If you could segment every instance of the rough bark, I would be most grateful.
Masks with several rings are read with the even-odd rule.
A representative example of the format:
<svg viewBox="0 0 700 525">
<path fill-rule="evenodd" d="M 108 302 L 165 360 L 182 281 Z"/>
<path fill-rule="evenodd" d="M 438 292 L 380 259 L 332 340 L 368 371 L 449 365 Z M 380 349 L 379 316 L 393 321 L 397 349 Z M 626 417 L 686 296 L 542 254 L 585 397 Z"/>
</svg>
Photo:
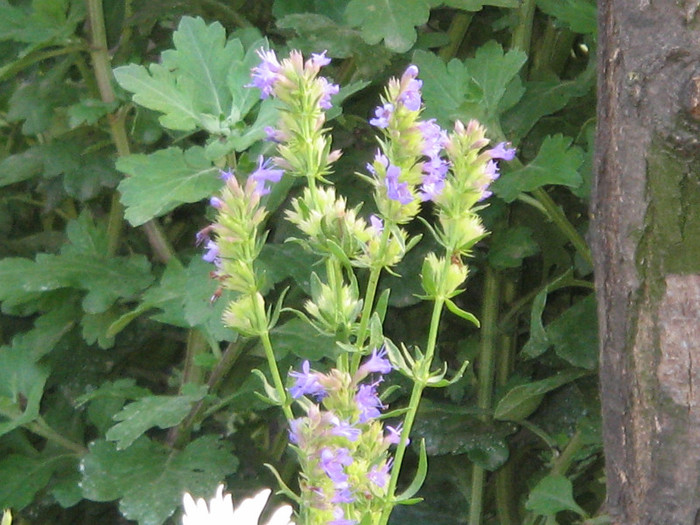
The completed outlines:
<svg viewBox="0 0 700 525">
<path fill-rule="evenodd" d="M 596 174 L 593 188 L 591 241 L 595 259 L 600 333 L 603 422 L 608 490 L 607 511 L 617 525 L 700 525 L 700 13 L 696 13 L 700 0 L 599 0 L 599 94 Z"/>
</svg>

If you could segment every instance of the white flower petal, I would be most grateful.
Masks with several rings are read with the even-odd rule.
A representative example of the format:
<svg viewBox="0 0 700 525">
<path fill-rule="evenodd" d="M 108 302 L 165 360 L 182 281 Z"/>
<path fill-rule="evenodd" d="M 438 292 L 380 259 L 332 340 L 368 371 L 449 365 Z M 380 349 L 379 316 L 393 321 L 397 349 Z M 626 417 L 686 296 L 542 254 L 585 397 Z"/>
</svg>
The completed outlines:
<svg viewBox="0 0 700 525">
<path fill-rule="evenodd" d="M 241 502 L 234 512 L 233 519 L 236 525 L 257 525 L 261 513 L 271 492 L 271 489 L 264 489 L 251 498 L 247 498 Z"/>
<path fill-rule="evenodd" d="M 268 525 L 295 525 L 290 520 L 292 513 L 292 507 L 288 505 L 283 506 L 278 508 L 271 517 L 267 524 Z"/>
</svg>

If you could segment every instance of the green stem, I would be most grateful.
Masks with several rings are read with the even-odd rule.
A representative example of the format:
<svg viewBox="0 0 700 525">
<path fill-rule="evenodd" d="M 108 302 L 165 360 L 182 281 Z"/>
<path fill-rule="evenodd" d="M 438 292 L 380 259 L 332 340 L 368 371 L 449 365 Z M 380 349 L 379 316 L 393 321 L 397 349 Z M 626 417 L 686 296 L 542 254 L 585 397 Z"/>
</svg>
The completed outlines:
<svg viewBox="0 0 700 525">
<path fill-rule="evenodd" d="M 361 351 L 364 345 L 367 334 L 369 323 L 373 310 L 374 302 L 379 280 L 384 266 L 378 265 L 371 268 L 364 299 L 362 314 L 355 344 L 358 350 L 353 357 L 351 373 L 354 373 L 358 368 L 362 355 Z M 389 239 L 390 231 L 389 225 L 385 225 L 380 242 L 379 254 L 383 254 L 386 250 Z"/>
<path fill-rule="evenodd" d="M 469 12 L 459 11 L 453 18 L 448 29 L 447 34 L 450 42 L 438 52 L 439 56 L 444 60 L 448 60 L 456 56 L 467 32 L 473 18 L 473 13 Z"/>
<path fill-rule="evenodd" d="M 65 448 L 72 451 L 81 456 L 87 454 L 88 450 L 81 444 L 72 441 L 58 433 L 52 428 L 39 416 L 36 420 L 26 425 L 26 428 L 34 433 L 43 437 L 49 441 L 56 443 Z"/>
<path fill-rule="evenodd" d="M 84 51 L 88 50 L 85 43 L 77 43 L 71 42 L 63 47 L 46 51 L 38 51 L 30 54 L 1 68 L 0 69 L 0 81 L 13 77 L 22 70 L 25 69 L 35 63 L 54 57 Z"/>
<path fill-rule="evenodd" d="M 102 101 L 109 104 L 114 103 L 116 98 L 112 85 L 111 59 L 107 47 L 107 43 L 102 0 L 87 0 L 89 26 L 90 30 L 91 55 L 94 73 L 100 95 Z M 107 255 L 111 257 L 117 252 L 124 223 L 123 207 L 119 199 L 119 194 L 115 192 L 112 198 L 108 222 L 108 242 Z M 125 125 L 126 114 L 122 111 L 107 115 L 111 135 L 119 157 L 130 155 L 130 148 Z M 151 221 L 143 226 L 150 244 L 158 259 L 162 261 L 167 261 L 176 256 L 156 221 Z"/>
<path fill-rule="evenodd" d="M 260 336 L 270 369 L 274 384 L 281 402 L 281 406 L 287 421 L 293 420 L 294 416 L 291 409 L 291 404 L 279 372 L 269 336 L 269 331 L 265 331 Z"/>
<path fill-rule="evenodd" d="M 421 377 L 414 378 L 414 383 L 401 434 L 401 438 L 396 450 L 387 492 L 391 497 L 395 496 L 395 492 L 401 467 L 407 447 L 411 430 L 416 417 L 423 391 L 426 386 L 435 350 L 440 321 L 445 299 L 439 296 L 434 303 L 425 355 L 421 363 L 423 369 L 417 371 Z M 390 502 L 383 510 L 378 524 L 383 525 L 387 523 L 394 504 Z M 448 257 L 445 264 L 450 264 Z"/>
<path fill-rule="evenodd" d="M 586 242 L 566 217 L 562 210 L 543 188 L 537 188 L 531 192 L 537 200 L 543 205 L 547 212 L 547 215 L 570 241 L 581 256 L 592 268 L 593 265 L 593 259 L 589 248 Z"/>
<path fill-rule="evenodd" d="M 517 23 L 512 33 L 511 48 L 523 51 L 529 55 L 530 51 L 534 16 L 536 5 L 535 0 L 523 0 L 517 13 L 518 19 Z"/>
<path fill-rule="evenodd" d="M 574 434 L 565 448 L 559 456 L 554 460 L 553 465 L 550 471 L 552 475 L 565 475 L 569 468 L 575 456 L 583 446 L 582 433 L 578 429 Z"/>
<path fill-rule="evenodd" d="M 492 407 L 494 380 L 495 360 L 497 348 L 498 331 L 497 327 L 500 293 L 500 278 L 497 272 L 488 265 L 485 272 L 484 295 L 481 319 L 481 332 L 480 349 L 478 363 L 478 384 L 477 405 L 484 413 L 489 413 Z M 469 518 L 469 525 L 479 525 L 481 521 L 484 491 L 485 471 L 480 467 L 474 464 L 472 472 L 472 487 Z M 488 420 L 488 416 L 482 416 L 483 420 Z"/>
</svg>

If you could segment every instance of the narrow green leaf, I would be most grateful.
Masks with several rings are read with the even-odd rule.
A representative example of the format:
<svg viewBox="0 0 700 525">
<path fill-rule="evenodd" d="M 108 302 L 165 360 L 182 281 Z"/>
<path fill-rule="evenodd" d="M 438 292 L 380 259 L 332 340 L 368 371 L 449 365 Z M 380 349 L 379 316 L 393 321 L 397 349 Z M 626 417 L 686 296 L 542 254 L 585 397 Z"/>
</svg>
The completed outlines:
<svg viewBox="0 0 700 525">
<path fill-rule="evenodd" d="M 425 440 L 421 438 L 420 442 L 419 453 L 419 461 L 416 473 L 411 483 L 401 494 L 397 495 L 396 500 L 399 503 L 410 500 L 421 488 L 425 480 L 427 473 L 427 455 L 426 451 Z"/>
</svg>

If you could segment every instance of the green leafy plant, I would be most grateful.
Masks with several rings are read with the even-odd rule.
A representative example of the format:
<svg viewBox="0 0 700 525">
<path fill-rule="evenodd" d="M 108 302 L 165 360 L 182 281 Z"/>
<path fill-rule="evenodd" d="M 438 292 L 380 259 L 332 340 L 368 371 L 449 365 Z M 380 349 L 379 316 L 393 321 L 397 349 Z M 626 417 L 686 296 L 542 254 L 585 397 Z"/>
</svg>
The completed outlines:
<svg viewBox="0 0 700 525">
<path fill-rule="evenodd" d="M 451 523 L 599 523 L 604 492 L 596 381 L 596 326 L 590 279 L 590 254 L 583 239 L 591 163 L 595 67 L 595 4 L 591 1 L 294 1 L 135 5 L 125 2 L 37 1 L 0 4 L 1 94 L 0 243 L 0 507 L 12 508 L 15 522 L 108 523 L 126 519 L 149 525 L 178 520 L 183 492 L 209 498 L 223 481 L 238 498 L 261 486 L 298 488 L 298 459 L 287 451 L 288 423 L 302 415 L 289 397 L 287 372 L 310 360 L 310 370 L 323 374 L 338 365 L 352 375 L 376 347 L 386 346 L 394 366 L 408 372 L 385 375 L 387 426 L 412 414 L 396 456 L 390 491 L 423 502 L 395 508 L 391 521 Z M 369 198 L 382 189 L 362 167 L 369 163 L 384 178 L 390 165 L 375 159 L 377 127 L 370 126 L 390 76 L 400 78 L 411 63 L 419 68 L 424 108 L 419 118 L 452 130 L 456 121 L 480 120 L 493 144 L 511 140 L 519 156 L 505 165 L 479 218 L 491 234 L 469 247 L 469 273 L 460 296 L 438 287 L 452 268 L 442 229 L 430 230 L 438 206 L 410 211 L 424 221 L 403 222 L 402 211 Z M 220 211 L 204 202 L 223 187 L 219 172 L 231 169 L 241 177 L 263 167 L 259 157 L 286 156 L 277 143 L 264 140 L 284 109 L 279 98 L 260 100 L 251 78 L 261 46 L 284 55 L 292 48 L 333 58 L 323 73 L 342 87 L 331 99 L 324 126 L 333 175 L 320 163 L 317 183 L 286 175 L 263 196 L 266 235 L 256 240 L 255 294 L 219 285 L 194 238 Z M 312 211 L 304 188 L 329 191 L 322 178 L 333 181 L 333 203 L 343 196 L 346 213 L 364 221 L 364 229 L 348 230 L 362 242 L 354 246 L 304 231 Z M 410 362 L 439 360 L 453 382 L 440 389 L 417 387 Z M 390 264 L 378 264 L 361 246 L 383 240 L 403 254 Z M 244 325 L 241 320 L 253 310 L 268 322 Z M 382 231 L 370 229 L 370 215 L 384 218 Z M 331 315 L 327 304 L 346 304 L 343 316 Z M 410 172 L 410 162 L 392 158 L 391 164 Z"/>
</svg>

